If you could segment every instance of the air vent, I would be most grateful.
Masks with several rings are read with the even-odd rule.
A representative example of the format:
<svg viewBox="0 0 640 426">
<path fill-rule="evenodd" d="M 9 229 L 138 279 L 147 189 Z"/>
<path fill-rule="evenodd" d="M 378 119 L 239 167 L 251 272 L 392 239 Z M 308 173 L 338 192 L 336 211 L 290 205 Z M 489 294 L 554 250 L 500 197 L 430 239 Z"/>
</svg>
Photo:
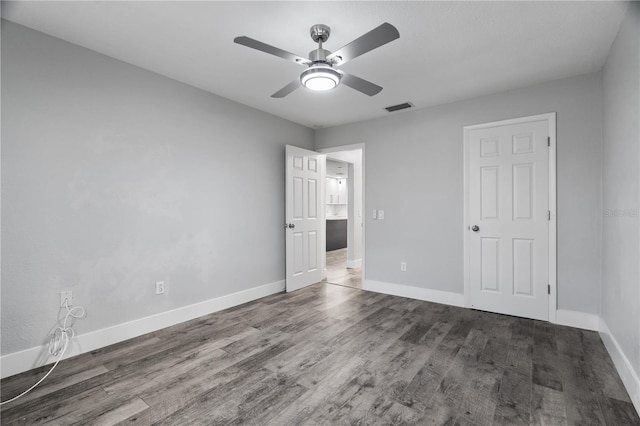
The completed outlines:
<svg viewBox="0 0 640 426">
<path fill-rule="evenodd" d="M 405 103 L 404 103 L 387 107 L 384 108 L 389 112 L 393 112 L 413 107 L 413 104 L 407 102 Z"/>
</svg>

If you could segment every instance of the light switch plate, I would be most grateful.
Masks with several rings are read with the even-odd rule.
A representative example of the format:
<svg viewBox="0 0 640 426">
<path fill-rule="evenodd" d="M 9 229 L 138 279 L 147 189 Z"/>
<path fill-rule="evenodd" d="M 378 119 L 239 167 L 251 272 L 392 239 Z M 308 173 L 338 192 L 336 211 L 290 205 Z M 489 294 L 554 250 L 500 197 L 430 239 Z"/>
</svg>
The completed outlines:
<svg viewBox="0 0 640 426">
<path fill-rule="evenodd" d="M 377 210 L 374 209 L 372 215 L 372 217 L 374 220 L 377 219 Z"/>
<path fill-rule="evenodd" d="M 384 218 L 384 210 L 378 210 L 378 218 L 379 220 L 383 220 Z"/>
</svg>

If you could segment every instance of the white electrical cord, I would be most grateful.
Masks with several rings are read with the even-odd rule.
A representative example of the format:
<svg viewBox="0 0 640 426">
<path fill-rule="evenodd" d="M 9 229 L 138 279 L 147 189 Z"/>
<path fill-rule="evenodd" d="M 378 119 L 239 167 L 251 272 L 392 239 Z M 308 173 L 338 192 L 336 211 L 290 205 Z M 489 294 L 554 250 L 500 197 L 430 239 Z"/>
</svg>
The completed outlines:
<svg viewBox="0 0 640 426">
<path fill-rule="evenodd" d="M 70 308 L 68 304 L 68 300 L 65 300 L 65 307 L 67 310 L 62 327 L 56 327 L 51 335 L 49 343 L 49 355 L 58 356 L 58 358 L 50 370 L 36 383 L 28 389 L 20 394 L 6 401 L 0 402 L 0 406 L 18 399 L 26 394 L 35 388 L 48 377 L 50 373 L 54 370 L 63 357 L 68 347 L 69 342 L 76 334 L 72 327 L 73 323 L 67 326 L 67 322 L 69 318 L 77 319 L 84 318 L 86 314 L 85 308 L 78 306 Z M 73 313 L 78 311 L 81 313 Z"/>
</svg>

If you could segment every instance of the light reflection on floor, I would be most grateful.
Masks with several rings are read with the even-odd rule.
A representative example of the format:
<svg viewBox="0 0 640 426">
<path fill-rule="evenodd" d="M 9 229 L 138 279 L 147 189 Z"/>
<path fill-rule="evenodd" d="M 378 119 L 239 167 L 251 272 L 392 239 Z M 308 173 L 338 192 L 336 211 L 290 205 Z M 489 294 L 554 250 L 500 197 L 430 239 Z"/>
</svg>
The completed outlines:
<svg viewBox="0 0 640 426">
<path fill-rule="evenodd" d="M 361 268 L 347 268 L 347 248 L 327 252 L 326 257 L 327 270 L 325 282 L 359 289 L 362 288 Z"/>
</svg>

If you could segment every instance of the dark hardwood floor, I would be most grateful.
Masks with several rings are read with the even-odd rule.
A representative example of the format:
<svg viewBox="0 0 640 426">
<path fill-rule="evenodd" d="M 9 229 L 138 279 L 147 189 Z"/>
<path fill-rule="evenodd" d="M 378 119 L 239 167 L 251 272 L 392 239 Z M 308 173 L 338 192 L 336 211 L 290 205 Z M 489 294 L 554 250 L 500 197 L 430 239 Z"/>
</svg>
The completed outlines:
<svg viewBox="0 0 640 426">
<path fill-rule="evenodd" d="M 268 425 L 320 424 L 511 425 L 523 424 L 638 425 L 640 421 L 597 333 L 546 323 L 367 292 L 346 287 L 322 283 L 290 294 L 279 294 L 143 336 L 64 361 L 40 387 L 22 399 L 2 407 L 2 424 L 136 424 L 184 425 L 245 424 Z M 41 368 L 2 380 L 2 400 L 8 399 L 36 381 L 46 369 Z"/>
</svg>

